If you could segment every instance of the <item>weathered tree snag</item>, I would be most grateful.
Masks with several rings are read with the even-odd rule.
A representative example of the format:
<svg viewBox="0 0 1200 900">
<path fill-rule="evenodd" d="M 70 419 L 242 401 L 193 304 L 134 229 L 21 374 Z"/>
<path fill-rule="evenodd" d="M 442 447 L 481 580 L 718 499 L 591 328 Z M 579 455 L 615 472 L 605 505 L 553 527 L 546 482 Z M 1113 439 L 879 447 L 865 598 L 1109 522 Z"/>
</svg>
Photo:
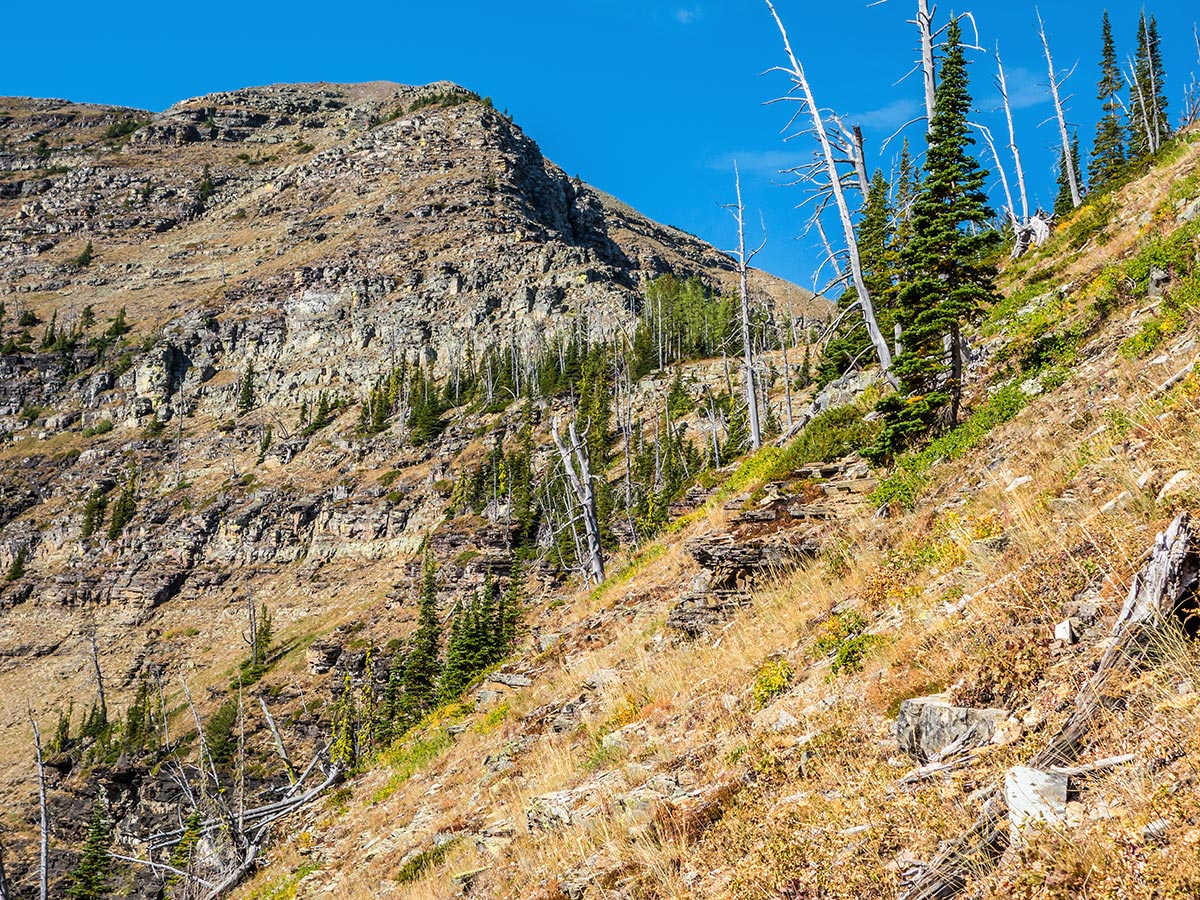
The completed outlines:
<svg viewBox="0 0 1200 900">
<path fill-rule="evenodd" d="M 281 735 L 275 722 L 269 711 L 264 697 L 260 695 L 258 699 L 265 718 L 274 739 L 277 751 L 285 766 L 290 784 L 295 785 L 297 780 L 297 772 L 288 754 Z"/>
<path fill-rule="evenodd" d="M 103 677 L 99 660 L 95 621 L 93 621 L 87 631 L 87 636 L 89 640 L 91 656 L 96 682 L 100 711 L 105 721 L 107 721 L 107 711 L 106 698 Z"/>
<path fill-rule="evenodd" d="M 39 846 L 39 900 L 47 900 L 48 892 L 48 841 L 49 837 L 48 812 L 44 764 L 39 726 L 27 701 L 27 714 L 33 730 L 38 782 L 40 839 Z"/>
<path fill-rule="evenodd" d="M 579 507 L 584 522 L 587 544 L 586 560 L 581 558 L 596 585 L 604 580 L 605 574 L 598 516 L 587 449 L 579 437 L 573 421 L 568 424 L 568 433 L 571 443 L 569 448 L 565 445 L 556 420 L 551 430 L 566 475 Z"/>
<path fill-rule="evenodd" d="M 754 357 L 751 336 L 748 288 L 748 265 L 766 244 L 765 234 L 762 244 L 752 251 L 747 251 L 745 240 L 744 211 L 739 171 L 735 161 L 736 204 L 726 206 L 736 220 L 738 231 L 738 246 L 735 252 L 739 281 L 739 293 L 741 308 L 741 330 L 744 348 L 744 374 L 746 398 L 752 446 L 755 451 L 761 448 L 761 433 L 758 396 L 754 376 Z"/>
<path fill-rule="evenodd" d="M 1073 714 L 1049 743 L 1029 761 L 1030 767 L 1045 770 L 1067 766 L 1077 758 L 1080 748 L 1100 716 L 1103 688 L 1117 675 L 1139 670 L 1154 636 L 1195 595 L 1200 578 L 1200 554 L 1193 544 L 1189 515 L 1182 512 L 1155 541 L 1148 560 L 1134 578 L 1126 602 L 1114 626 L 1110 643 L 1094 673 L 1078 693 Z M 1007 811 L 999 785 L 988 793 L 980 816 L 967 832 L 947 844 L 929 864 L 910 872 L 902 900 L 947 900 L 963 890 L 971 877 L 991 865 L 1008 840 Z M 1103 761 L 1094 765 L 1115 765 L 1126 760 L 1122 757 Z"/>
<path fill-rule="evenodd" d="M 1070 71 L 1060 79 L 1055 70 L 1043 21 L 1039 10 L 1038 14 L 1039 31 L 1048 65 L 1049 85 L 1059 128 L 1063 154 L 1063 163 L 1065 167 L 1071 194 L 1073 207 L 1077 208 L 1082 204 L 1081 190 L 1075 172 L 1076 167 L 1059 90 L 1060 85 L 1071 75 Z"/>
<path fill-rule="evenodd" d="M 894 387 L 898 384 L 891 372 L 892 356 L 888 340 L 880 330 L 872 301 L 864 279 L 852 218 L 826 126 L 820 110 L 815 101 L 803 67 L 794 53 L 788 34 L 771 0 L 765 1 L 782 37 L 790 67 L 775 67 L 771 70 L 785 73 L 792 79 L 794 88 L 785 99 L 801 102 L 800 116 L 806 110 L 812 121 L 812 132 L 821 147 L 823 163 L 844 233 L 852 280 L 870 339 L 886 380 Z M 797 91 L 801 92 L 799 97 L 791 96 Z"/>
<path fill-rule="evenodd" d="M 1006 210 L 1011 223 L 1015 229 L 1020 229 L 1021 223 L 1017 217 L 1007 175 L 1002 161 L 997 151 L 991 131 L 988 127 L 978 123 L 971 123 L 982 135 L 993 157 L 999 175 L 1006 200 Z"/>
<path fill-rule="evenodd" d="M 1015 172 L 1017 180 L 1021 205 L 1021 219 L 1023 223 L 1029 221 L 1029 211 L 1025 179 L 1018 146 L 1016 141 L 1014 124 L 1008 94 L 1006 78 L 997 44 L 996 52 L 997 68 L 998 72 L 997 84 L 1002 100 L 1006 117 L 1009 137 L 1009 148 L 1014 158 Z"/>
</svg>

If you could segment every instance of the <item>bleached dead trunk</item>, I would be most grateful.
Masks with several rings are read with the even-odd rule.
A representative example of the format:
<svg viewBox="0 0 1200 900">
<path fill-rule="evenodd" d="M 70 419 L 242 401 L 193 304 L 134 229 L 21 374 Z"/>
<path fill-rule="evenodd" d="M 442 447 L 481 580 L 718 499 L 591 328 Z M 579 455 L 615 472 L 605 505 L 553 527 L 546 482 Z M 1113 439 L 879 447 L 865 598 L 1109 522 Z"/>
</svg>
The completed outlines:
<svg viewBox="0 0 1200 900">
<path fill-rule="evenodd" d="M 1008 216 L 1015 230 L 1020 227 L 1021 221 L 1017 219 L 1012 196 L 1004 166 L 998 154 L 990 129 L 981 124 L 972 123 L 983 137 L 993 157 L 999 175 L 1006 200 Z"/>
<path fill-rule="evenodd" d="M 1009 138 L 1009 149 L 1013 156 L 1021 206 L 1021 223 L 1027 222 L 1029 218 L 1029 211 L 1025 179 L 1019 151 L 1015 136 L 1015 131 L 1007 87 L 1007 81 L 997 46 L 996 55 L 998 74 L 998 84 L 1005 112 Z"/>
<path fill-rule="evenodd" d="M 567 447 L 560 432 L 557 421 L 552 424 L 554 440 L 566 475 L 580 510 L 586 533 L 586 559 L 581 559 L 596 584 L 603 582 L 605 574 L 598 516 L 587 449 L 577 434 L 574 421 L 568 424 L 568 435 L 572 446 Z"/>
<path fill-rule="evenodd" d="M 1059 127 L 1063 158 L 1071 194 L 1073 207 L 1078 208 L 1082 202 L 1080 186 L 1076 177 L 1076 167 L 1062 103 L 1059 92 L 1060 82 L 1055 70 L 1043 21 L 1038 11 L 1039 34 L 1041 38 L 1048 67 L 1049 85 Z M 1061 79 L 1065 81 L 1069 74 Z"/>
<path fill-rule="evenodd" d="M 915 22 L 919 31 L 922 69 L 927 117 L 927 128 L 931 126 L 934 114 L 936 87 L 936 73 L 933 50 L 933 16 L 927 0 L 918 0 L 918 10 Z"/>
<path fill-rule="evenodd" d="M 812 91 L 804 70 L 793 50 L 788 33 L 771 0 L 765 0 L 783 40 L 790 67 L 776 67 L 772 69 L 787 73 L 801 94 L 800 102 L 811 118 L 813 133 L 821 148 L 823 162 L 829 181 L 829 187 L 837 207 L 846 242 L 852 279 L 869 336 L 886 380 L 894 387 L 898 384 L 891 372 L 892 356 L 888 341 L 880 330 L 871 298 L 865 282 L 852 219 L 826 127 L 820 109 L 815 102 Z"/>
<path fill-rule="evenodd" d="M 27 714 L 33 730 L 38 783 L 40 840 L 39 841 L 39 900 L 47 900 L 48 892 L 48 842 L 49 836 L 48 813 L 44 764 L 39 726 L 27 701 Z"/>
<path fill-rule="evenodd" d="M 758 248 L 748 253 L 745 242 L 744 209 L 738 167 L 734 162 L 737 204 L 725 207 L 735 216 L 738 229 L 738 245 L 735 255 L 739 278 L 739 294 L 741 309 L 741 330 L 744 348 L 744 379 L 752 448 L 757 451 L 761 446 L 761 434 L 758 395 L 753 375 L 754 357 L 751 336 L 748 288 L 748 265 L 753 258 L 765 245 L 765 238 Z"/>
</svg>

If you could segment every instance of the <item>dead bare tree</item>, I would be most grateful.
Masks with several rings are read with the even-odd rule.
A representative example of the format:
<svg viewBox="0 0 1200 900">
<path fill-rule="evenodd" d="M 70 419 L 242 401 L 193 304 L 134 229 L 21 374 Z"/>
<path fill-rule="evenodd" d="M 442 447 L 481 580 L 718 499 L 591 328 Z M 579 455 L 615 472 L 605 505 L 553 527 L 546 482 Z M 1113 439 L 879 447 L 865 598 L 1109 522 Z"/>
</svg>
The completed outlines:
<svg viewBox="0 0 1200 900">
<path fill-rule="evenodd" d="M 762 444 L 759 411 L 758 393 L 753 375 L 754 367 L 754 357 L 751 339 L 751 315 L 748 288 L 748 269 L 750 262 L 766 245 L 765 226 L 763 240 L 755 250 L 747 251 L 745 237 L 744 208 L 740 179 L 740 173 L 735 161 L 736 203 L 724 206 L 732 214 L 737 224 L 738 236 L 738 246 L 734 252 L 739 278 L 739 294 L 741 309 L 741 330 L 744 348 L 744 379 L 752 448 L 757 451 Z"/>
<path fill-rule="evenodd" d="M 856 306 L 861 312 L 873 347 L 886 380 L 895 387 L 897 382 L 891 372 L 892 356 L 888 341 L 880 330 L 873 303 L 866 285 L 849 205 L 829 134 L 821 110 L 817 105 L 804 69 L 794 52 L 788 33 L 771 0 L 765 1 L 782 37 L 789 65 L 773 67 L 770 71 L 782 72 L 791 79 L 793 86 L 787 95 L 770 102 L 793 101 L 801 105 L 789 121 L 787 128 L 806 112 L 811 120 L 811 126 L 802 133 L 811 133 L 821 148 L 821 163 L 828 181 L 827 189 L 835 204 L 842 225 L 851 279 L 856 292 Z"/>
<path fill-rule="evenodd" d="M 1038 10 L 1037 14 L 1039 31 L 1048 67 L 1049 88 L 1055 108 L 1055 114 L 1059 128 L 1062 150 L 1062 159 L 1071 193 L 1073 208 L 1078 208 L 1082 202 L 1081 188 L 1076 175 L 1076 167 L 1062 101 L 1059 90 L 1074 71 L 1074 66 L 1067 72 L 1060 76 L 1055 69 L 1043 20 Z"/>
<path fill-rule="evenodd" d="M 291 760 L 279 730 L 268 708 L 264 697 L 260 695 L 258 699 L 263 713 L 274 739 L 277 751 L 284 764 L 290 783 L 294 785 L 297 779 L 297 772 Z"/>
<path fill-rule="evenodd" d="M 47 900 L 48 892 L 48 854 L 49 832 L 45 772 L 40 729 L 27 700 L 27 715 L 33 730 L 38 783 L 40 840 L 39 845 L 39 900 Z"/>
<path fill-rule="evenodd" d="M 567 431 L 571 446 L 565 444 L 556 418 L 551 429 L 560 459 L 583 520 L 587 545 L 585 554 L 581 554 L 581 559 L 595 584 L 600 584 L 605 579 L 605 573 L 598 515 L 593 486 L 593 479 L 587 447 L 578 435 L 574 420 L 568 423 Z"/>
<path fill-rule="evenodd" d="M 99 660 L 96 622 L 92 621 L 87 628 L 86 635 L 89 641 L 91 658 L 96 682 L 99 707 L 103 719 L 107 722 L 107 707 L 103 676 Z"/>
<path fill-rule="evenodd" d="M 1008 91 L 1007 81 L 997 43 L 995 53 L 997 64 L 997 73 L 996 84 L 1000 93 L 1008 127 L 1009 143 L 1008 147 L 1013 157 L 1021 205 L 1021 223 L 1026 222 L 1029 218 L 1029 210 L 1024 173 L 1019 150 L 1016 140 L 1015 131 Z"/>
<path fill-rule="evenodd" d="M 1191 81 L 1184 89 L 1184 101 L 1181 128 L 1186 128 L 1200 121 L 1200 83 L 1194 74 Z M 1197 55 L 1197 62 L 1200 63 L 1200 28 L 1194 23 L 1193 28 L 1193 34 Z"/>
</svg>

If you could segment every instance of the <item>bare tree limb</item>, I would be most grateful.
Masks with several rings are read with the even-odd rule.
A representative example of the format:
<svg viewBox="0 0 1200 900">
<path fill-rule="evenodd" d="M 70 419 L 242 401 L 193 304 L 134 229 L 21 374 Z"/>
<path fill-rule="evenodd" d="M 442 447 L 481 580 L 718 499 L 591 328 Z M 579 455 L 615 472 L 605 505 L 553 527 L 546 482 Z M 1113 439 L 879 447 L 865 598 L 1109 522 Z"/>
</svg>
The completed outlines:
<svg viewBox="0 0 1200 900">
<path fill-rule="evenodd" d="M 275 722 L 269 711 L 264 697 L 260 695 L 258 699 L 263 713 L 274 739 L 277 751 L 284 764 L 290 782 L 293 786 L 297 780 L 297 774 L 294 766 L 288 754 L 281 735 Z"/>
<path fill-rule="evenodd" d="M 747 252 L 745 238 L 744 211 L 739 171 L 735 161 L 734 167 L 737 203 L 726 207 L 736 219 L 738 233 L 738 246 L 734 253 L 739 277 L 739 294 L 741 310 L 741 328 L 743 343 L 745 390 L 752 446 L 755 451 L 761 448 L 761 442 L 758 396 L 753 372 L 754 358 L 750 330 L 750 310 L 747 277 L 748 263 L 765 245 L 765 228 L 763 242 L 755 251 Z"/>
<path fill-rule="evenodd" d="M 820 144 L 831 189 L 843 228 L 853 282 L 870 338 L 886 380 L 894 387 L 898 384 L 891 372 L 892 358 L 890 345 L 880 329 L 870 295 L 864 279 L 852 218 L 834 158 L 826 127 L 820 110 L 815 101 L 803 67 L 794 53 L 788 33 L 771 0 L 765 1 L 782 37 L 790 68 L 776 67 L 789 74 L 800 97 L 812 120 L 812 131 Z"/>
<path fill-rule="evenodd" d="M 1008 93 L 1007 81 L 997 45 L 995 53 L 998 73 L 997 78 L 997 83 L 1003 103 L 1009 135 L 1009 149 L 1013 156 L 1021 204 L 1021 221 L 1026 222 L 1029 217 L 1029 211 L 1025 179 L 1018 146 L 1016 142 L 1014 125 Z"/>
</svg>

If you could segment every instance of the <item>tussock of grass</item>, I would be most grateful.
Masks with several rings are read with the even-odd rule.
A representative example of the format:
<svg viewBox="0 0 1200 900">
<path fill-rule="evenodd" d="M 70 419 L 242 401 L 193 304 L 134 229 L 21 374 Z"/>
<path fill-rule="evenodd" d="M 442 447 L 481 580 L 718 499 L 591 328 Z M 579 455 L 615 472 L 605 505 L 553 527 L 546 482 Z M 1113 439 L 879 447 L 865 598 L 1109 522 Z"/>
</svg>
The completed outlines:
<svg viewBox="0 0 1200 900">
<path fill-rule="evenodd" d="M 454 744 L 453 736 L 447 730 L 437 730 L 431 735 L 418 735 L 403 739 L 380 756 L 380 763 L 392 770 L 387 782 L 372 795 L 371 803 L 380 803 L 392 796 L 400 786 L 417 772 L 426 768 Z"/>
</svg>

